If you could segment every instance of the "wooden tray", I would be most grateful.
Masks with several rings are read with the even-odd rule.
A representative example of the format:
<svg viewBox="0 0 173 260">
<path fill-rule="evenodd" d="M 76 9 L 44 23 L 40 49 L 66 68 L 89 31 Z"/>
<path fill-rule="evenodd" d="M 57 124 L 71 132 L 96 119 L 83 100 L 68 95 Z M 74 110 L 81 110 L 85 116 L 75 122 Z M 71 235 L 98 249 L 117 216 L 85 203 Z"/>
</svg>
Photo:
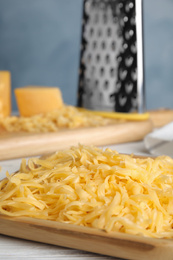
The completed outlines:
<svg viewBox="0 0 173 260">
<path fill-rule="evenodd" d="M 127 259 L 138 260 L 163 260 L 161 259 L 169 260 L 173 259 L 173 240 L 164 239 L 160 239 L 150 238 L 120 233 L 107 233 L 103 231 L 92 228 L 77 226 L 69 224 L 65 224 L 52 221 L 43 220 L 31 218 L 14 218 L 0 215 L 0 232 L 1 234 L 19 238 L 51 244 L 66 247 L 83 250 L 100 254 L 123 258 Z"/>
<path fill-rule="evenodd" d="M 138 141 L 143 139 L 145 135 L 152 131 L 153 125 L 151 120 L 137 121 L 124 122 L 106 126 L 96 127 L 84 128 L 69 130 L 63 130 L 53 133 L 41 133 L 37 134 L 25 133 L 4 133 L 0 135 L 0 160 L 3 160 L 16 158 L 33 156 L 42 155 L 54 152 L 61 149 L 65 149 L 73 145 L 77 145 L 80 143 L 86 145 L 93 145 L 100 146 L 104 145 L 117 144 L 121 143 L 126 142 Z"/>
<path fill-rule="evenodd" d="M 70 224 L 66 224 L 54 221 L 25 217 L 11 217 L 0 214 L 0 234 L 38 242 L 71 248 L 77 249 L 109 256 L 118 257 L 125 259 L 138 260 L 173 260 L 173 239 L 162 239 L 152 238 L 115 232 L 106 233 L 105 231 L 93 228 L 84 227 Z M 136 156 L 134 157 L 147 158 L 143 156 Z"/>
</svg>

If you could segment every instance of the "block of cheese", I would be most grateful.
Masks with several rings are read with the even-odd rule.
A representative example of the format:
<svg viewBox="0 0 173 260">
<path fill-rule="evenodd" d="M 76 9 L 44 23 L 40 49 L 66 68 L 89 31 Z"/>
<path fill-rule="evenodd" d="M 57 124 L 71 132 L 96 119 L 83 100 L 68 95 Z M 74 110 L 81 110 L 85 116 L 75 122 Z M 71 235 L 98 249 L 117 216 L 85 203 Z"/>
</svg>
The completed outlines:
<svg viewBox="0 0 173 260">
<path fill-rule="evenodd" d="M 59 88 L 55 87 L 51 87 L 31 86 L 27 86 L 22 88 L 17 88 L 14 90 L 18 108 L 20 115 L 26 117 L 32 116 L 37 114 L 50 112 L 54 110 L 60 109 L 62 107 L 63 103 L 61 92 Z"/>
<path fill-rule="evenodd" d="M 11 111 L 11 73 L 8 71 L 0 71 L 0 117 L 5 117 L 10 115 Z"/>
</svg>

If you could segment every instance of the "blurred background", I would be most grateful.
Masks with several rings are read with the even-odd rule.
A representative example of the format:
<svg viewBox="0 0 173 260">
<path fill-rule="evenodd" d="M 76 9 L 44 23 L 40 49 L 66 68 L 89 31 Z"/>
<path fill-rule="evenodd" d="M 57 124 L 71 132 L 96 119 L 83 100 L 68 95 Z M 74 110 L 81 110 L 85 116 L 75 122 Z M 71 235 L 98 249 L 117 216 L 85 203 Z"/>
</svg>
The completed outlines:
<svg viewBox="0 0 173 260">
<path fill-rule="evenodd" d="M 64 102 L 67 104 L 76 105 L 77 100 L 78 78 L 82 13 L 83 0 L 0 0 L 0 70 L 10 70 L 12 77 L 12 88 L 21 87 L 28 85 L 53 86 L 58 86 L 62 91 Z M 173 0 L 144 0 L 144 61 L 145 77 L 146 109 L 152 109 L 164 107 L 169 108 L 173 108 L 173 14 Z M 13 111 L 17 110 L 14 93 L 12 97 L 13 107 Z"/>
</svg>

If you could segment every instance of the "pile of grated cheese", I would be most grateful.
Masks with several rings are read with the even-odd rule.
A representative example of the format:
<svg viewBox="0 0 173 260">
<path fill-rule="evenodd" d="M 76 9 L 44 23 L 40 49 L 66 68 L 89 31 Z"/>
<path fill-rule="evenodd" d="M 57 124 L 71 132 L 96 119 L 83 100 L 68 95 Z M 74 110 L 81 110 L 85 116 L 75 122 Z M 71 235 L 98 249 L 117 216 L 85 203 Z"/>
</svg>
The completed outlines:
<svg viewBox="0 0 173 260">
<path fill-rule="evenodd" d="M 136 158 L 131 155 L 123 155 L 109 149 L 104 150 L 91 146 L 85 146 L 79 145 L 68 150 L 60 151 L 44 159 L 36 158 L 29 159 L 27 163 L 25 159 L 22 160 L 20 170 L 16 173 L 10 175 L 7 171 L 6 178 L 0 182 L 0 213 L 11 216 L 25 216 L 79 225 L 101 229 L 108 232 L 113 231 L 117 231 L 130 234 L 140 235 L 158 238 L 173 238 L 173 161 L 170 157 L 164 156 L 158 157 L 154 159 L 150 158 Z"/>
<path fill-rule="evenodd" d="M 45 132 L 55 132 L 61 129 L 65 128 L 69 129 L 82 127 L 99 126 L 107 125 L 113 123 L 122 122 L 119 120 L 104 118 L 101 116 L 95 115 L 88 112 L 79 111 L 76 107 L 72 106 L 68 106 L 64 105 L 63 107 L 57 110 L 49 112 L 28 117 L 11 116 L 4 118 L 0 118 L 0 128 L 8 132 Z"/>
</svg>

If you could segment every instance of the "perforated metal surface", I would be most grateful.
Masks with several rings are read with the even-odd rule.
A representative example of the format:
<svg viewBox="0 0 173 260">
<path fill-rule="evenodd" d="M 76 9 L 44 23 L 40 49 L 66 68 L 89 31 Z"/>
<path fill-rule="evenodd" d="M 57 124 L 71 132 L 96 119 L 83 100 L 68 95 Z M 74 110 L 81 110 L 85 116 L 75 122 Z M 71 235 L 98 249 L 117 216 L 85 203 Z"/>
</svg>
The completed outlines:
<svg viewBox="0 0 173 260">
<path fill-rule="evenodd" d="M 137 52 L 137 10 L 135 0 L 85 0 L 84 3 L 82 32 L 80 69 L 78 95 L 78 106 L 84 107 L 97 110 L 111 110 L 126 112 L 143 109 L 144 94 L 142 89 L 143 87 L 143 83 L 140 79 L 140 90 L 138 84 L 138 75 L 141 70 L 143 74 L 143 67 L 138 72 L 137 67 L 143 65 L 142 60 L 140 62 L 137 56 L 139 51 L 142 52 L 142 46 Z M 139 22 L 141 22 L 141 12 L 139 15 Z M 142 5 L 141 1 L 137 0 L 138 4 Z M 140 33 L 139 37 L 141 38 L 143 32 L 138 32 Z M 141 58 L 141 52 L 139 57 Z"/>
</svg>

